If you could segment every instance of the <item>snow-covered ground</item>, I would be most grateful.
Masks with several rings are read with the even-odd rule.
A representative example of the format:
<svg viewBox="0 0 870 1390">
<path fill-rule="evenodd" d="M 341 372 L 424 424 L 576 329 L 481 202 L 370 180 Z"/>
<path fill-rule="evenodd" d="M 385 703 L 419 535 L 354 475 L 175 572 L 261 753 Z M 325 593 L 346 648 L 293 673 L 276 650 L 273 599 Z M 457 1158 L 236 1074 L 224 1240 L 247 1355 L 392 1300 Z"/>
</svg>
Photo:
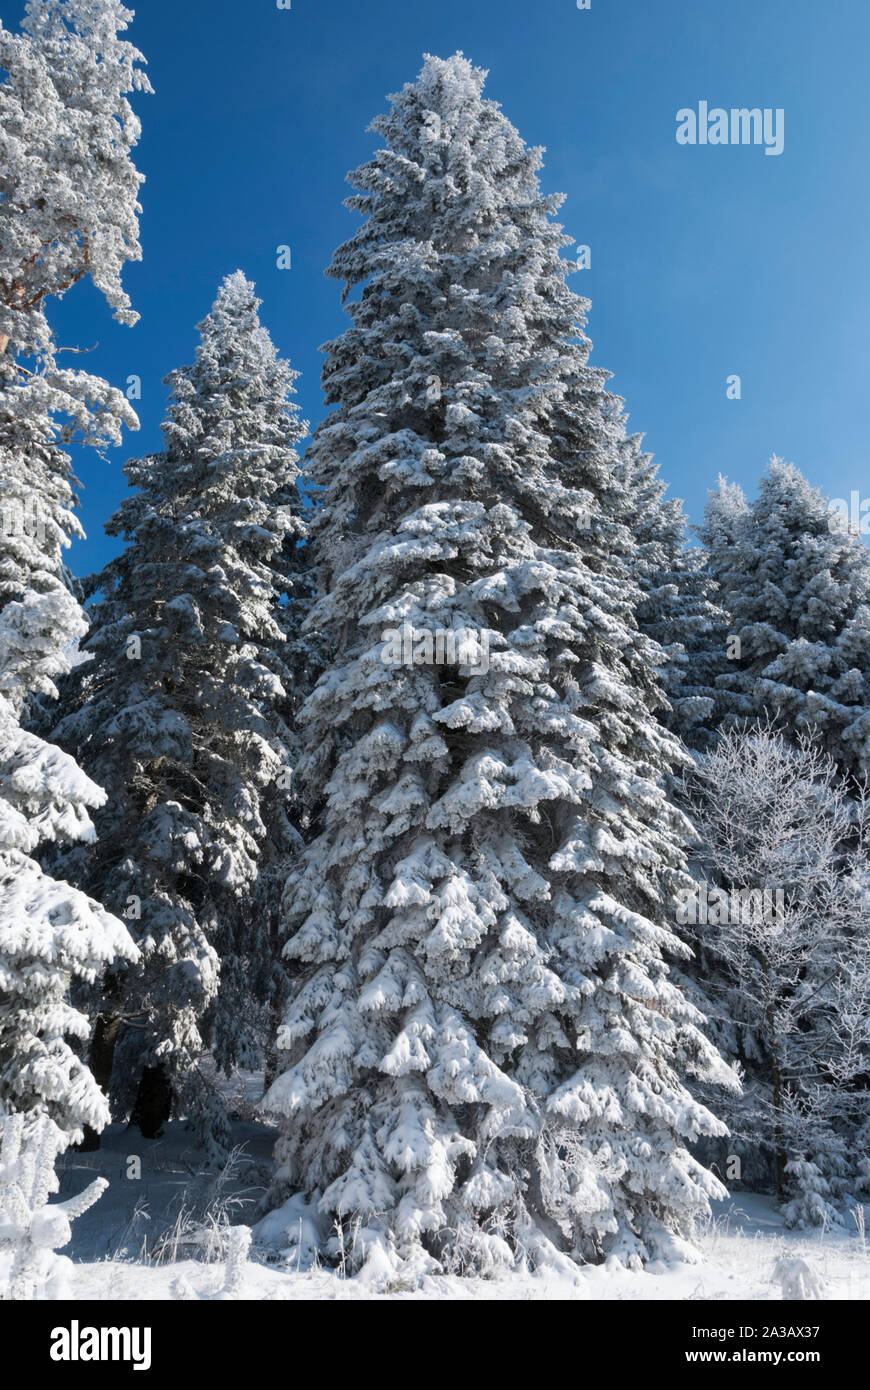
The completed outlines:
<svg viewBox="0 0 870 1390">
<path fill-rule="evenodd" d="M 167 1299 L 179 1296 L 209 1298 L 221 1293 L 226 1276 L 220 1241 L 213 1236 L 215 1220 L 253 1223 L 267 1176 L 274 1131 L 250 1118 L 235 1125 L 235 1139 L 241 1150 L 227 1174 L 204 1174 L 184 1126 L 172 1123 L 164 1140 L 144 1142 L 136 1131 L 114 1125 L 104 1136 L 101 1151 L 91 1154 L 69 1153 L 61 1162 L 61 1198 L 71 1196 L 99 1174 L 109 1179 L 110 1188 L 92 1209 L 75 1222 L 71 1254 L 76 1266 L 71 1293 L 75 1299 L 110 1301 Z M 431 1277 L 418 1289 L 383 1289 L 318 1268 L 303 1272 L 272 1263 L 263 1242 L 255 1241 L 242 1285 L 242 1297 L 251 1300 L 396 1298 L 513 1300 L 562 1299 L 625 1300 L 781 1300 L 783 1286 L 773 1271 L 785 1261 L 804 1260 L 820 1278 L 826 1299 L 863 1300 L 870 1298 L 870 1253 L 854 1219 L 850 1231 L 788 1232 L 771 1197 L 742 1193 L 718 1205 L 700 1240 L 700 1263 L 653 1266 L 641 1273 L 597 1267 L 581 1271 L 574 1282 L 525 1273 L 492 1280 Z"/>
</svg>

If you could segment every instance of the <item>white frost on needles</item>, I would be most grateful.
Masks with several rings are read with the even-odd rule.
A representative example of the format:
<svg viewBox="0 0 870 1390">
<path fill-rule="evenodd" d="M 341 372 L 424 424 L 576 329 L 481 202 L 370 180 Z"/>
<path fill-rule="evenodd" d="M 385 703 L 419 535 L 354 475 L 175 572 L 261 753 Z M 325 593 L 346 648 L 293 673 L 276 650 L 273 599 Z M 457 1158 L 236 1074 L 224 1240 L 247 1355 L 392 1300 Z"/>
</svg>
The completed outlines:
<svg viewBox="0 0 870 1390">
<path fill-rule="evenodd" d="M 326 1252 L 377 1279 L 454 1269 L 490 1271 L 506 1260 L 561 1267 L 611 1257 L 628 1265 L 689 1248 L 694 1220 L 723 1189 L 689 1154 L 687 1144 L 725 1129 L 685 1088 L 688 1075 L 734 1080 L 701 1031 L 703 1020 L 672 980 L 666 958 L 688 954 L 667 922 L 668 905 L 685 872 L 680 842 L 687 825 L 666 795 L 666 777 L 685 755 L 657 721 L 663 651 L 638 631 L 636 572 L 623 485 L 624 420 L 583 335 L 585 305 L 566 288 L 565 237 L 551 218 L 560 201 L 539 191 L 539 160 L 482 90 L 485 75 L 461 57 L 431 59 L 374 125 L 384 146 L 350 178 L 363 225 L 337 252 L 329 274 L 345 282 L 352 325 L 329 347 L 323 381 L 332 409 L 307 456 L 324 504 L 313 520 L 319 595 L 311 616 L 331 663 L 302 713 L 307 750 L 299 772 L 318 830 L 284 893 L 292 992 L 277 1039 L 286 1062 L 266 1101 L 283 1122 L 276 1201 L 301 1191 L 336 1230 Z M 487 633 L 490 669 L 385 663 L 383 633 L 407 621 L 420 629 Z"/>
<path fill-rule="evenodd" d="M 0 1109 L 48 1114 L 71 1143 L 81 1138 L 84 1123 L 99 1131 L 108 1120 L 107 1102 L 89 1072 L 65 1039 L 88 1037 L 89 1020 L 71 1005 L 68 995 L 71 976 L 92 983 L 114 957 L 133 961 L 138 953 L 123 923 L 78 889 L 45 873 L 33 856 L 40 845 L 53 841 L 89 840 L 94 834 L 89 812 L 106 798 L 67 754 L 22 729 L 8 700 L 0 695 Z"/>
</svg>

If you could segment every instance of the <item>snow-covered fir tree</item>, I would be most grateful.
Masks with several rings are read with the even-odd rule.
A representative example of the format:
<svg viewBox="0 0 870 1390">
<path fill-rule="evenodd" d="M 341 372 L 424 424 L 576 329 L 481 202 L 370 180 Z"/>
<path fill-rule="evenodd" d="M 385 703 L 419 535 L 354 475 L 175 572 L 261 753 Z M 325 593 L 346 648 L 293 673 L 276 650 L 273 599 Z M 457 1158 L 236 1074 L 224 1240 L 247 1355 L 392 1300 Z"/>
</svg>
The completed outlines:
<svg viewBox="0 0 870 1390">
<path fill-rule="evenodd" d="M 708 500 L 702 532 L 711 568 L 732 621 L 730 670 L 719 681 L 734 695 L 738 717 L 773 716 L 794 741 L 803 733 L 814 734 L 845 776 L 860 783 L 870 775 L 870 554 L 860 535 L 853 532 L 793 465 L 774 459 L 761 479 L 758 498 L 749 505 L 738 486 L 721 481 Z"/>
<path fill-rule="evenodd" d="M 0 606 L 32 590 L 46 597 L 46 634 L 53 631 L 59 652 L 77 635 L 78 607 L 67 597 L 72 585 L 63 562 L 64 549 L 82 532 L 75 517 L 75 481 L 64 445 L 73 440 L 100 448 L 120 443 L 122 425 L 137 429 L 137 417 L 121 391 L 89 373 L 61 368 L 46 308 L 87 276 L 123 323 L 137 321 L 120 280 L 125 262 L 140 258 L 137 217 L 140 176 L 130 158 L 141 128 L 126 99 L 130 90 L 151 90 L 139 66 L 141 54 L 119 36 L 132 14 L 113 0 L 29 0 L 20 34 L 0 29 L 0 330 Z"/>
<path fill-rule="evenodd" d="M 333 411 L 317 431 L 309 460 L 324 503 L 315 522 L 319 595 L 311 620 L 324 635 L 331 662 L 305 708 L 303 778 L 316 832 L 286 891 L 287 959 L 298 972 L 278 1040 L 284 1067 L 265 1102 L 284 1122 L 274 1196 L 303 1191 L 339 1229 L 329 1251 L 371 1271 L 492 1268 L 501 1262 L 615 1258 L 631 1263 L 682 1247 L 719 1183 L 688 1155 L 686 1144 L 723 1127 L 685 1088 L 687 1073 L 732 1078 L 700 1030 L 701 1018 L 672 983 L 665 957 L 683 955 L 668 906 L 683 877 L 682 820 L 662 788 L 681 752 L 655 718 L 663 653 L 637 630 L 620 464 L 625 428 L 603 372 L 589 366 L 583 303 L 566 288 L 563 232 L 550 218 L 560 202 L 539 190 L 539 159 L 482 91 L 484 75 L 461 57 L 431 59 L 374 124 L 384 147 L 351 177 L 363 226 L 336 254 L 329 274 L 346 282 L 352 325 L 329 347 L 323 382 Z"/>
<path fill-rule="evenodd" d="M 173 371 L 162 453 L 128 463 L 125 472 L 136 493 L 124 502 L 106 529 L 127 544 L 92 583 L 101 590 L 84 649 L 91 658 L 71 676 L 57 737 L 111 796 L 97 820 L 100 839 L 91 856 L 68 861 L 70 874 L 128 920 L 142 952 L 138 968 L 108 973 L 92 1058 L 101 1080 L 111 1083 L 121 1113 L 133 1110 L 146 1134 L 155 1134 L 168 1113 L 171 1087 L 198 1116 L 203 1127 L 220 1124 L 208 1097 L 196 1097 L 197 1060 L 208 1043 L 223 1066 L 243 1057 L 251 982 L 268 971 L 269 941 L 264 915 L 250 909 L 263 854 L 281 851 L 290 832 L 284 821 L 292 771 L 290 739 L 282 712 L 287 696 L 281 650 L 287 638 L 282 613 L 288 539 L 301 536 L 296 443 L 304 430 L 291 397 L 295 375 L 260 324 L 254 288 L 239 271 L 227 278 L 201 328 L 194 366 Z"/>
<path fill-rule="evenodd" d="M 5 689 L 0 695 L 0 1117 L 13 1113 L 49 1116 L 68 1143 L 81 1139 L 85 1125 L 100 1131 L 108 1119 L 107 1102 L 88 1070 L 67 1040 L 88 1038 L 90 1021 L 69 1004 L 70 977 L 92 983 L 113 959 L 133 960 L 137 952 L 123 924 L 81 891 L 44 873 L 35 855 L 45 844 L 93 840 L 94 830 L 88 813 L 105 802 L 105 794 L 82 773 L 71 757 L 19 726 L 20 709 L 29 692 L 41 686 L 45 668 L 44 605 L 37 595 L 28 595 L 22 603 L 9 603 L 0 615 L 0 664 Z"/>
<path fill-rule="evenodd" d="M 860 801 L 857 817 L 832 759 L 805 735 L 794 744 L 769 725 L 725 732 L 711 752 L 701 757 L 689 784 L 699 840 L 698 863 L 708 876 L 683 902 L 678 920 L 697 945 L 704 964 L 702 976 L 717 1040 L 724 1053 L 738 1060 L 746 1078 L 742 1094 L 724 1098 L 730 1151 L 742 1155 L 758 1180 L 757 1155 L 767 1156 L 774 1184 L 792 1224 L 819 1224 L 840 1220 L 835 1200 L 855 1193 L 861 1179 L 861 1131 L 870 1125 L 870 1093 L 865 1086 L 870 1057 L 870 801 Z"/>
<path fill-rule="evenodd" d="M 119 280 L 124 263 L 137 257 L 138 174 L 129 156 L 140 130 L 125 98 L 133 88 L 147 89 L 136 50 L 117 38 L 130 16 L 115 0 L 30 0 L 19 35 L 0 27 L 0 537 L 0 1063 L 0 1112 L 47 1116 L 60 1149 L 88 1128 L 101 1129 L 109 1115 L 104 1097 L 67 1039 L 86 1039 L 90 1024 L 67 999 L 71 979 L 92 983 L 112 959 L 134 960 L 136 950 L 122 923 L 84 893 L 44 873 L 36 856 L 52 846 L 93 839 L 89 812 L 105 802 L 104 793 L 61 751 L 21 727 L 33 697 L 56 696 L 56 681 L 69 668 L 68 648 L 87 629 L 62 554 L 80 529 L 74 515 L 75 483 L 64 444 L 74 439 L 99 447 L 120 441 L 121 428 L 139 423 L 122 394 L 92 374 L 62 369 L 46 312 L 48 303 L 88 276 L 124 323 L 136 320 Z"/>
<path fill-rule="evenodd" d="M 134 323 L 137 319 L 120 279 L 125 262 L 142 258 L 138 238 L 138 189 L 143 179 L 129 157 L 140 136 L 140 124 L 127 99 L 129 92 L 152 90 L 140 65 L 144 60 L 134 46 L 119 37 L 134 16 L 116 0 L 28 0 L 20 33 L 14 34 L 0 26 L 0 192 L 0 351 L 6 352 L 10 343 L 31 350 L 43 347 L 33 312 L 87 276 L 106 299 L 120 322 Z"/>
<path fill-rule="evenodd" d="M 642 436 L 632 435 L 622 445 L 620 469 L 629 528 L 634 536 L 633 574 L 643 597 L 637 611 L 638 627 L 661 647 L 668 660 L 661 674 L 670 707 L 662 714 L 663 722 L 693 748 L 708 747 L 729 703 L 728 691 L 717 687 L 717 678 L 727 670 L 726 645 L 729 620 L 716 601 L 717 585 L 709 572 L 706 554 L 700 547 L 687 547 L 686 519 L 680 501 L 666 497 L 667 488 L 651 455 L 642 452 Z"/>
</svg>

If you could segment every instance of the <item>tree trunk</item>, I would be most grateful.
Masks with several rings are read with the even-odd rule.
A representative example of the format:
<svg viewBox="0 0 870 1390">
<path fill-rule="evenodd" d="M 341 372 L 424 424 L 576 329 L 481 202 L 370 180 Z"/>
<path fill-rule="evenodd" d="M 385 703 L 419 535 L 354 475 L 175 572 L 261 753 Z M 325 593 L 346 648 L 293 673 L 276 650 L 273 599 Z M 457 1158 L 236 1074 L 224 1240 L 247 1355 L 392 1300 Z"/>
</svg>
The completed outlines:
<svg viewBox="0 0 870 1390">
<path fill-rule="evenodd" d="M 760 952 L 760 959 L 766 991 L 765 1016 L 769 1032 L 770 1063 L 773 1088 L 774 1128 L 774 1142 L 776 1169 L 777 1195 L 780 1201 L 784 1201 L 786 1196 L 786 1174 L 785 1170 L 788 1159 L 785 1147 L 785 1138 L 782 1120 L 783 1112 L 784 1090 L 782 1071 L 779 1056 L 779 1040 L 777 1030 L 773 995 L 770 986 L 770 972 L 767 958 Z"/>
<path fill-rule="evenodd" d="M 775 1145 L 777 1192 L 780 1201 L 784 1201 L 786 1197 L 786 1176 L 787 1153 L 785 1147 L 785 1138 L 782 1125 L 783 1089 L 781 1073 L 775 1056 L 772 1060 L 773 1088 L 773 1100 L 775 1115 L 774 1140 Z"/>
<path fill-rule="evenodd" d="M 24 288 L 20 285 L 13 285 L 13 298 L 19 301 L 23 300 L 24 296 Z M 5 354 L 10 340 L 10 335 L 0 334 L 0 352 Z M 14 305 L 9 307 L 15 307 Z"/>
<path fill-rule="evenodd" d="M 172 1087 L 165 1069 L 162 1064 L 152 1067 L 147 1067 L 143 1070 L 130 1123 L 138 1126 L 143 1137 L 149 1139 L 159 1137 L 164 1124 L 169 1120 L 172 1106 Z"/>
<path fill-rule="evenodd" d="M 268 1033 L 264 1061 L 264 1094 L 268 1091 L 278 1076 L 278 1051 L 276 1043 L 278 1029 L 283 1019 L 283 991 L 279 994 L 276 981 L 273 977 L 268 1006 Z M 269 922 L 269 936 L 273 960 L 280 960 L 281 943 L 279 919 L 279 912 L 271 911 Z"/>
<path fill-rule="evenodd" d="M 265 1051 L 264 1082 L 264 1094 L 268 1091 L 278 1076 L 278 1054 L 276 1042 L 277 1031 L 281 1021 L 281 1011 L 276 1000 L 272 998 L 269 1003 L 269 1036 Z"/>
<path fill-rule="evenodd" d="M 101 1014 L 97 1018 L 89 1055 L 89 1065 L 94 1078 L 104 1094 L 108 1095 L 112 1072 L 115 1050 L 121 1023 L 120 1016 Z M 79 1147 L 80 1151 L 86 1152 L 97 1151 L 100 1147 L 100 1133 L 85 1124 L 84 1131 L 84 1139 Z"/>
</svg>

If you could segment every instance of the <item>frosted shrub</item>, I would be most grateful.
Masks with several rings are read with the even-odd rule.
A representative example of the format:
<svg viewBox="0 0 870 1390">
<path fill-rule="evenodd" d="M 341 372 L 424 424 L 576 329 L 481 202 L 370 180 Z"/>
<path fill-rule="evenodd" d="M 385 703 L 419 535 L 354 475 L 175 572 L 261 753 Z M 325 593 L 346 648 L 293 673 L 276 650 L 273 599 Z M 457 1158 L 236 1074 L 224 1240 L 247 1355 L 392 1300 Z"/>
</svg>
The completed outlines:
<svg viewBox="0 0 870 1390">
<path fill-rule="evenodd" d="M 58 1188 L 54 1161 L 65 1146 L 65 1136 L 51 1120 L 42 1115 L 34 1122 L 17 1113 L 4 1119 L 0 1153 L 0 1300 L 21 1300 L 38 1298 L 61 1299 L 68 1295 L 68 1282 L 72 1269 L 71 1260 L 55 1253 L 71 1240 L 71 1222 L 89 1209 L 109 1185 L 104 1178 L 97 1178 L 82 1193 L 62 1203 L 48 1204 L 48 1196 Z"/>
</svg>

